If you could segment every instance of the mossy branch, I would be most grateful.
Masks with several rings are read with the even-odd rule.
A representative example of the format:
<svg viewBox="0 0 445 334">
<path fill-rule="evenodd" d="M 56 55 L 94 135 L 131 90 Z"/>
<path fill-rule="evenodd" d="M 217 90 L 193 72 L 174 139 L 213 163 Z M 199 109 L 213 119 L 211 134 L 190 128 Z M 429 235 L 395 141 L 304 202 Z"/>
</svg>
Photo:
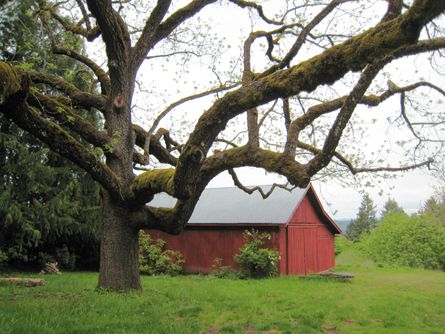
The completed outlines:
<svg viewBox="0 0 445 334">
<path fill-rule="evenodd" d="M 29 79 L 27 75 L 16 70 L 7 64 L 0 62 L 0 77 L 2 84 L 0 88 L 2 99 L 0 105 L 0 112 L 10 119 L 21 128 L 27 131 L 45 143 L 55 152 L 70 160 L 86 171 L 108 191 L 110 195 L 117 199 L 121 200 L 123 191 L 120 179 L 113 173 L 109 167 L 102 163 L 98 157 L 85 147 L 66 131 L 54 122 L 42 115 L 37 108 L 31 107 L 27 104 L 29 89 Z"/>
<path fill-rule="evenodd" d="M 154 195 L 158 193 L 164 192 L 172 196 L 175 195 L 174 191 L 173 176 L 174 178 L 175 169 L 172 168 L 168 169 L 156 169 L 145 172 L 139 175 L 135 178 L 130 186 L 131 193 L 133 198 L 133 205 L 141 205 L 151 201 Z"/>
<path fill-rule="evenodd" d="M 69 82 L 58 76 L 48 73 L 29 71 L 28 74 L 32 82 L 38 84 L 45 84 L 50 86 L 58 90 L 68 96 L 71 100 L 73 105 L 80 106 L 88 109 L 92 107 L 97 109 L 104 113 L 106 112 L 105 106 L 106 104 L 106 99 L 103 95 L 98 95 L 85 92 L 82 91 L 75 86 Z"/>
<path fill-rule="evenodd" d="M 21 86 L 21 73 L 19 72 L 10 65 L 6 63 L 0 61 L 0 105 L 11 95 L 16 93 L 20 90 Z"/>
</svg>

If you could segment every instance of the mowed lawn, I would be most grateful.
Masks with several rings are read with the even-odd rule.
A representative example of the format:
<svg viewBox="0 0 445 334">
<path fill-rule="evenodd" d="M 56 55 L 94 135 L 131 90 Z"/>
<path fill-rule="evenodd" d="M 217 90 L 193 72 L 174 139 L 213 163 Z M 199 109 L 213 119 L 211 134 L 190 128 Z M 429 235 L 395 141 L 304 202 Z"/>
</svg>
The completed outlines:
<svg viewBox="0 0 445 334">
<path fill-rule="evenodd" d="M 405 269 L 390 269 L 361 266 L 347 266 L 340 260 L 340 268 L 354 273 L 356 277 L 350 282 L 284 277 L 261 280 L 239 280 L 219 279 L 205 276 L 143 277 L 143 293 L 114 293 L 96 290 L 97 273 L 65 273 L 59 276 L 44 276 L 48 283 L 42 287 L 26 288 L 0 285 L 0 333 L 210 333 L 405 333 L 445 333 L 445 272 Z M 29 277 L 39 277 L 39 275 L 19 275 Z"/>
</svg>

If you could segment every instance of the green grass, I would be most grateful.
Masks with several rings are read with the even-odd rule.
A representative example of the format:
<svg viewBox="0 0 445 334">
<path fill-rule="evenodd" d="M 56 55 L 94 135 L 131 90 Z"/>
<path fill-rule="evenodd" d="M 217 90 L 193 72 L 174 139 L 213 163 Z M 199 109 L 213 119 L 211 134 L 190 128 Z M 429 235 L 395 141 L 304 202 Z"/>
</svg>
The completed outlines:
<svg viewBox="0 0 445 334">
<path fill-rule="evenodd" d="M 378 268 L 356 254 L 345 252 L 338 260 L 338 270 L 353 272 L 357 276 L 350 282 L 285 277 L 262 280 L 232 280 L 198 276 L 160 277 L 143 277 L 143 293 L 114 293 L 95 290 L 97 273 L 65 273 L 60 276 L 44 276 L 48 283 L 42 287 L 27 288 L 2 285 L 0 289 L 0 333 L 7 333 L 205 333 L 209 334 L 226 333 L 445 333 L 445 272 L 405 269 Z"/>
</svg>

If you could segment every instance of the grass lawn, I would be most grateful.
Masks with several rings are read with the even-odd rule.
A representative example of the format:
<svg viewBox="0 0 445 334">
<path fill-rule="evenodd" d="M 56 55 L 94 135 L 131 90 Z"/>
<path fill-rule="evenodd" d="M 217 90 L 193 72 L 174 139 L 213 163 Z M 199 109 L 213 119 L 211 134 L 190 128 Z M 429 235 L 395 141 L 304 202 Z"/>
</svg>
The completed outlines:
<svg viewBox="0 0 445 334">
<path fill-rule="evenodd" d="M 0 285 L 0 333 L 194 333 L 271 333 L 445 333 L 445 273 L 436 271 L 377 268 L 365 262 L 359 265 L 350 265 L 352 254 L 347 254 L 338 259 L 338 269 L 352 272 L 357 276 L 350 282 L 343 282 L 285 277 L 262 280 L 238 280 L 218 279 L 204 276 L 146 277 L 142 279 L 144 291 L 140 293 L 111 293 L 96 290 L 97 273 L 65 273 L 60 276 L 45 276 L 47 284 L 41 287 L 28 288 Z M 26 275 L 26 277 L 39 277 L 39 275 Z"/>
</svg>

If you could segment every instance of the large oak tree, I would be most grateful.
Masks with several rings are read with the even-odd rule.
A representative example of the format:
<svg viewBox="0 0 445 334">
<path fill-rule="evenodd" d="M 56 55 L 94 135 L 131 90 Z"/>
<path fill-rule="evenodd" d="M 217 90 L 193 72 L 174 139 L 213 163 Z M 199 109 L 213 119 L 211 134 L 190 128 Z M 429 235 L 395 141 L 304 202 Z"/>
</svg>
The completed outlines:
<svg viewBox="0 0 445 334">
<path fill-rule="evenodd" d="M 180 233 L 191 214 L 205 186 L 222 171 L 230 171 L 238 185 L 242 187 L 233 169 L 251 165 L 283 176 L 293 185 L 303 187 L 332 161 L 340 162 L 352 173 L 403 170 L 430 164 L 431 160 L 417 161 L 401 166 L 367 166 L 348 158 L 340 149 L 339 144 L 347 129 L 357 105 L 376 106 L 394 95 L 401 96 L 401 116 L 412 135 L 422 143 L 426 139 L 418 133 L 419 122 L 412 122 L 405 109 L 406 93 L 420 87 L 427 87 L 443 95 L 441 88 L 423 80 L 402 88 L 392 83 L 380 94 L 366 94 L 373 81 L 386 65 L 404 57 L 444 49 L 445 43 L 440 27 L 433 23 L 445 9 L 443 0 L 387 0 L 387 9 L 374 24 L 341 33 L 332 22 L 336 20 L 347 30 L 349 24 L 343 17 L 356 15 L 347 7 L 353 3 L 372 3 L 367 1 L 340 0 L 304 2 L 284 0 L 281 15 L 268 16 L 264 1 L 223 0 L 155 1 L 74 0 L 57 3 L 39 0 L 40 9 L 36 14 L 43 26 L 50 27 L 50 22 L 54 20 L 67 30 L 93 43 L 103 42 L 105 52 L 101 58 L 93 59 L 59 42 L 47 28 L 52 53 L 77 60 L 93 78 L 91 90 L 81 89 L 63 77 L 30 70 L 18 63 L 0 63 L 0 112 L 22 128 L 46 143 L 51 149 L 75 163 L 89 173 L 102 187 L 102 223 L 99 286 L 116 290 L 140 289 L 138 262 L 138 231 L 143 228 L 155 228 L 171 233 Z M 134 123 L 132 111 L 141 106 L 134 105 L 138 74 L 144 63 L 160 61 L 160 49 L 170 43 L 174 49 L 161 55 L 165 61 L 180 54 L 191 56 L 197 55 L 197 49 L 192 48 L 194 39 L 181 40 L 191 23 L 208 15 L 218 15 L 218 11 L 209 12 L 218 5 L 246 11 L 263 25 L 261 29 L 253 30 L 245 38 L 239 67 L 232 67 L 231 72 L 240 69 L 238 82 L 224 82 L 171 103 L 163 110 L 152 108 L 145 117 L 154 120 L 145 128 Z M 200 116 L 193 128 L 186 133 L 176 134 L 158 127 L 162 118 L 181 103 L 213 94 L 213 102 Z M 323 86 L 332 85 L 351 73 L 359 73 L 348 94 L 330 99 L 313 99 L 316 103 L 297 112 L 292 111 L 293 101 L 299 102 Z M 279 115 L 285 131 L 281 149 L 266 143 L 263 139 L 265 119 L 272 114 Z M 221 136 L 228 123 L 242 114 L 246 115 L 246 141 L 236 144 Z M 149 206 L 154 194 L 165 192 L 178 200 L 173 208 L 157 208 Z M 96 128 L 78 113 L 80 109 L 99 110 L 104 118 L 105 129 Z M 307 140 L 317 121 L 331 114 L 329 126 L 311 142 Z M 258 66 L 258 40 L 264 41 L 264 59 Z M 146 165 L 146 171 L 136 175 L 133 167 Z M 76 25 L 65 19 L 68 13 L 79 20 Z M 104 158 L 91 149 L 90 145 L 103 150 Z M 305 52 L 307 45 L 314 45 L 317 52 Z M 441 122 L 425 120 L 431 126 Z M 214 73 L 220 79 L 223 73 Z M 104 67 L 98 64 L 105 59 Z M 146 19 L 139 20 L 145 12 Z"/>
</svg>

